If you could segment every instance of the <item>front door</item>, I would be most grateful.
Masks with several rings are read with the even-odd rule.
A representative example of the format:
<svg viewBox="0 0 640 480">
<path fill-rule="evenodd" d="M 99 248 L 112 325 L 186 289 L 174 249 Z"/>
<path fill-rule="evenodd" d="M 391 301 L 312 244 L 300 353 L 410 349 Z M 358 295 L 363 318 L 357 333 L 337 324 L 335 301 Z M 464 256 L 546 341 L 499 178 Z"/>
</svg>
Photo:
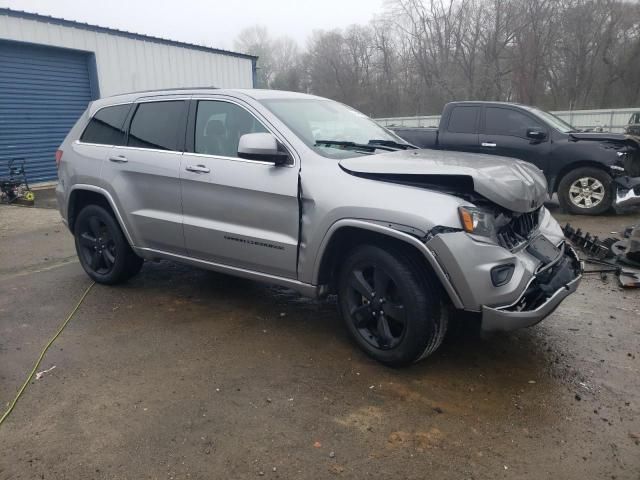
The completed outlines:
<svg viewBox="0 0 640 480">
<path fill-rule="evenodd" d="M 298 164 L 292 157 L 291 165 L 275 166 L 271 163 L 238 158 L 238 141 L 243 134 L 269 131 L 256 117 L 240 104 L 221 100 L 192 100 L 186 151 L 180 168 L 185 244 L 189 256 L 217 263 L 295 279 L 299 226 L 298 187 Z"/>
<path fill-rule="evenodd" d="M 542 170 L 547 170 L 550 159 L 550 142 L 548 137 L 541 141 L 532 139 L 527 137 L 527 129 L 533 129 L 549 133 L 547 128 L 536 118 L 521 111 L 506 107 L 485 107 L 483 127 L 480 136 L 481 152 L 490 154 L 516 158 L 532 163 Z"/>
</svg>

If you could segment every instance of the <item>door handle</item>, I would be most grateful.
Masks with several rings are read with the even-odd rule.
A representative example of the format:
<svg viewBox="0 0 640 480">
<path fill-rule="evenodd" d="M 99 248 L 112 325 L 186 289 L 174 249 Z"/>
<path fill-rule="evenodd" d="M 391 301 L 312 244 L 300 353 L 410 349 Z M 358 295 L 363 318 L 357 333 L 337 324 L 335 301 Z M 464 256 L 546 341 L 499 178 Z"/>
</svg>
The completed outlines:
<svg viewBox="0 0 640 480">
<path fill-rule="evenodd" d="M 186 170 L 190 172 L 199 173 L 209 173 L 210 169 L 204 165 L 199 164 L 201 165 L 191 165 L 186 167 Z"/>
<path fill-rule="evenodd" d="M 116 156 L 111 156 L 109 157 L 109 161 L 116 163 L 124 163 L 128 162 L 127 158 L 123 155 L 118 155 Z"/>
<path fill-rule="evenodd" d="M 483 147 L 488 147 L 495 148 L 497 146 L 496 143 L 494 143 L 482 142 L 481 145 Z"/>
</svg>

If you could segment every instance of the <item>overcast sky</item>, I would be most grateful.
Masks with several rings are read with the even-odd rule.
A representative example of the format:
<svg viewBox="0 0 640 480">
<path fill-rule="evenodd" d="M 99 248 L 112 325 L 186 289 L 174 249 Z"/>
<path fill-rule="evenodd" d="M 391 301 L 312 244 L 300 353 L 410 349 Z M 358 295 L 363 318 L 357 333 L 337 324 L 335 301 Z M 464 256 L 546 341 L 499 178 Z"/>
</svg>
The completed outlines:
<svg viewBox="0 0 640 480">
<path fill-rule="evenodd" d="M 174 0 L 0 0 L 0 7 L 4 7 L 79 21 L 112 28 L 227 49 L 233 49 L 233 41 L 239 31 L 246 27 L 258 24 L 266 25 L 273 36 L 285 34 L 295 39 L 302 45 L 313 29 L 330 29 L 342 27 L 355 23 L 366 23 L 382 11 L 385 0 Z"/>
</svg>

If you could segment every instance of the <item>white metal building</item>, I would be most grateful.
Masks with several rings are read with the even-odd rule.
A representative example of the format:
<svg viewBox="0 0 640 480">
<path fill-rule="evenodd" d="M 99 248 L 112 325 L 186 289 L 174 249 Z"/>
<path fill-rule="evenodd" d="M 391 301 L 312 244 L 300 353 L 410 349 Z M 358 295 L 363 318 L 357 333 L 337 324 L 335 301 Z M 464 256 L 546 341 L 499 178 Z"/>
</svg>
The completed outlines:
<svg viewBox="0 0 640 480">
<path fill-rule="evenodd" d="M 29 178 L 31 182 L 51 180 L 56 176 L 54 157 L 56 148 L 91 100 L 120 93 L 163 88 L 212 86 L 224 88 L 250 88 L 254 86 L 257 58 L 252 56 L 40 15 L 0 8 L 0 176 L 6 173 L 7 160 L 25 158 Z"/>
</svg>

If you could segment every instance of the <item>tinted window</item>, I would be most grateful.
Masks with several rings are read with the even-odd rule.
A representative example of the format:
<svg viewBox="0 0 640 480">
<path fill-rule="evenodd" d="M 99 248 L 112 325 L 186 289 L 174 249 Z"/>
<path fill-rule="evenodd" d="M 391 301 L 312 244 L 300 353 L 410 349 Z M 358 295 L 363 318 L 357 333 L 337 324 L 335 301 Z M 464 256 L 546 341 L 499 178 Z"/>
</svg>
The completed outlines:
<svg viewBox="0 0 640 480">
<path fill-rule="evenodd" d="M 195 152 L 198 153 L 231 157 L 237 157 L 239 139 L 243 134 L 267 132 L 266 128 L 254 117 L 244 109 L 234 104 L 220 101 L 199 101 L 197 110 L 195 132 Z"/>
<path fill-rule="evenodd" d="M 545 131 L 547 130 L 537 121 L 531 117 L 515 110 L 501 108 L 487 107 L 485 115 L 485 133 L 488 135 L 499 135 L 514 136 L 526 138 L 527 129 L 532 128 Z"/>
<path fill-rule="evenodd" d="M 183 118 L 185 101 L 164 101 L 162 102 L 151 102 L 139 104 L 132 120 L 128 138 L 128 145 L 143 148 L 166 150 L 180 150 L 179 140 L 180 133 L 184 131 Z"/>
<path fill-rule="evenodd" d="M 96 113 L 87 126 L 80 139 L 83 142 L 110 145 L 124 145 L 125 133 L 123 128 L 125 120 L 131 106 L 130 104 L 102 108 Z"/>
<path fill-rule="evenodd" d="M 448 131 L 454 133 L 475 133 L 476 129 L 476 125 L 479 107 L 469 106 L 458 106 L 453 108 L 449 121 L 448 127 Z"/>
</svg>

